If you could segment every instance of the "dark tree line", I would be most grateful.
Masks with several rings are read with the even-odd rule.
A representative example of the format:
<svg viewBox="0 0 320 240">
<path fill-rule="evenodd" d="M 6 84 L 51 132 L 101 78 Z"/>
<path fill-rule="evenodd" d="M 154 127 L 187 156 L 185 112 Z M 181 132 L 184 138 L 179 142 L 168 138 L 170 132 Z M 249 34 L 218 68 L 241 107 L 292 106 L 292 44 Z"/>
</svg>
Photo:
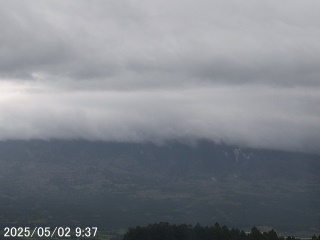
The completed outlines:
<svg viewBox="0 0 320 240">
<path fill-rule="evenodd" d="M 286 237 L 286 238 L 278 236 L 278 234 L 273 230 L 266 232 L 261 232 L 255 227 L 252 228 L 250 233 L 246 233 L 242 230 L 231 228 L 231 229 L 225 226 L 220 226 L 217 222 L 213 227 L 202 226 L 198 224 L 194 226 L 185 224 L 176 225 L 165 222 L 161 222 L 154 224 L 149 224 L 148 226 L 142 227 L 138 226 L 134 228 L 129 228 L 128 232 L 124 235 L 123 240 L 298 240 L 297 238 L 290 236 Z M 312 240 L 320 240 L 320 234 L 318 237 L 314 236 L 313 235 Z"/>
</svg>

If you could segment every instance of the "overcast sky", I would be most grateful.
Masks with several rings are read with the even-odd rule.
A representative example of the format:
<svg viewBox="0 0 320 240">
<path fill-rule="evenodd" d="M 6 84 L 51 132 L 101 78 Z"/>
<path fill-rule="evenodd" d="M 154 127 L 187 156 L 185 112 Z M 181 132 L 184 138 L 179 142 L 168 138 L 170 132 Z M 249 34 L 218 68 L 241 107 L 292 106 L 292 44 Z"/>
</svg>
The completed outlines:
<svg viewBox="0 0 320 240">
<path fill-rule="evenodd" d="M 172 139 L 192 139 L 205 138 L 243 146 L 269 148 L 320 153 L 320 0 L 214 0 L 151 0 L 110 0 L 70 0 L 66 1 L 20 0 L 1 0 L 0 5 L 0 139 L 48 139 L 52 138 L 129 141 L 152 141 L 158 143 Z"/>
</svg>

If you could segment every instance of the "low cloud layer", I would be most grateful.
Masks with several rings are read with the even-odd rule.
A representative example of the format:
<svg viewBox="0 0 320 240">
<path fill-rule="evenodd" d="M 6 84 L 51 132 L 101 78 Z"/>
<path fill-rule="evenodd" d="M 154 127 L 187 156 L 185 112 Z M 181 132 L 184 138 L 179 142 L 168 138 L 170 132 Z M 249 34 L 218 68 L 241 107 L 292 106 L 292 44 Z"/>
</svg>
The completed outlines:
<svg viewBox="0 0 320 240">
<path fill-rule="evenodd" d="M 60 138 L 67 139 L 81 138 L 93 140 L 146 141 L 162 142 L 173 138 L 188 139 L 208 138 L 212 140 L 255 147 L 267 147 L 296 151 L 320 152 L 320 46 L 320 32 L 319 1 L 208 1 L 104 1 L 41 1 L 37 0 L 23 1 L 14 0 L 0 2 L 0 139 Z"/>
</svg>

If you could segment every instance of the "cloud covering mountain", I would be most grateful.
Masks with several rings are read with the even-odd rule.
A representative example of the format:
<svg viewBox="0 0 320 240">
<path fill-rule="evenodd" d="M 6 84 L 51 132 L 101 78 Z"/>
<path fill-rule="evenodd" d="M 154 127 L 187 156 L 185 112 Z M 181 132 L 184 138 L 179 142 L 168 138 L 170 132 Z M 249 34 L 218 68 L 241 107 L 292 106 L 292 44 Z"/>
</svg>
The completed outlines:
<svg viewBox="0 0 320 240">
<path fill-rule="evenodd" d="M 319 153 L 320 138 L 320 32 L 319 1 L 234 1 L 180 1 L 101 1 L 97 0 L 43 1 L 38 0 L 22 1 L 15 0 L 0 2 L 0 139 L 11 139 L 49 138 L 131 141 L 149 141 L 160 142 L 174 138 L 190 139 L 205 138 L 235 144 Z"/>
</svg>

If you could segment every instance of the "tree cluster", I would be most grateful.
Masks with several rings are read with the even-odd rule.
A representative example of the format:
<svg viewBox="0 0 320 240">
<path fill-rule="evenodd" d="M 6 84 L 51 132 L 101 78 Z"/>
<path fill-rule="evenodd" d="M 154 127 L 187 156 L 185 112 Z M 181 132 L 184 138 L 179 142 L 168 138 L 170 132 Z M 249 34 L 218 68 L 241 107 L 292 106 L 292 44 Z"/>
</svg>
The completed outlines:
<svg viewBox="0 0 320 240">
<path fill-rule="evenodd" d="M 194 226 L 185 224 L 176 225 L 165 222 L 162 222 L 154 224 L 149 224 L 148 226 L 142 227 L 138 226 L 134 228 L 130 228 L 124 236 L 122 240 L 297 240 L 299 239 L 292 236 L 285 237 L 281 237 L 273 230 L 266 232 L 261 232 L 255 227 L 252 228 L 250 232 L 246 233 L 242 230 L 231 228 L 231 229 L 225 226 L 221 226 L 217 223 L 213 226 L 209 227 L 205 226 L 202 226 L 198 224 Z M 318 237 L 314 236 L 313 235 L 312 240 L 320 240 L 320 234 Z"/>
</svg>

